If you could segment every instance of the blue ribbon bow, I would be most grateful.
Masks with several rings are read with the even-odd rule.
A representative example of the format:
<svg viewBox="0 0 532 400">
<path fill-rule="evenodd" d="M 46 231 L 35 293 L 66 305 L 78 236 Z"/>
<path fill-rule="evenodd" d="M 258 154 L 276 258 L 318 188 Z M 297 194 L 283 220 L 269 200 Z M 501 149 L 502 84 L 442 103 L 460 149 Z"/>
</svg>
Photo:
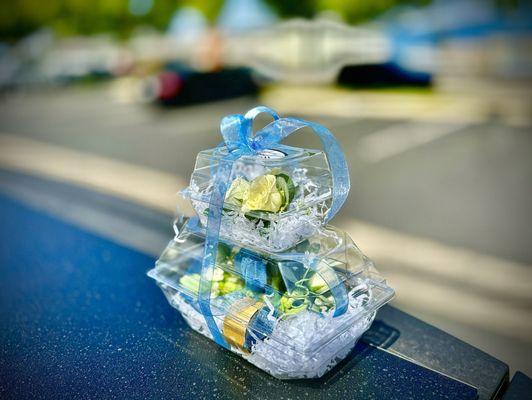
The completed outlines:
<svg viewBox="0 0 532 400">
<path fill-rule="evenodd" d="M 229 186 L 233 163 L 242 156 L 255 154 L 263 150 L 274 148 L 286 137 L 304 127 L 310 127 L 321 141 L 331 170 L 333 183 L 332 192 L 332 204 L 324 222 L 327 222 L 337 213 L 345 201 L 349 191 L 350 185 L 348 169 L 343 153 L 331 132 L 321 125 L 296 118 L 280 118 L 275 111 L 263 106 L 259 106 L 250 110 L 243 116 L 239 114 L 230 115 L 223 118 L 221 122 L 221 132 L 227 152 L 219 161 L 213 184 L 213 188 L 209 204 L 209 209 L 206 232 L 204 255 L 202 266 L 198 301 L 200 309 L 205 319 L 214 340 L 225 348 L 230 348 L 214 319 L 210 305 L 211 291 L 222 217 L 222 211 L 226 193 Z M 253 119 L 261 113 L 267 113 L 272 116 L 274 121 L 253 135 Z"/>
</svg>

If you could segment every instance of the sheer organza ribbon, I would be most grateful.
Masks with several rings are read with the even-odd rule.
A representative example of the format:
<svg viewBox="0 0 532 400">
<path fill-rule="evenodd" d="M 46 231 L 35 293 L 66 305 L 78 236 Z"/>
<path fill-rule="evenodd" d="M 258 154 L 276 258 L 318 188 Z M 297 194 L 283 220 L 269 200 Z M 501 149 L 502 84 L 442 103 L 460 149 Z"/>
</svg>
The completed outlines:
<svg viewBox="0 0 532 400">
<path fill-rule="evenodd" d="M 210 199 L 205 241 L 204 256 L 202 264 L 199 292 L 199 306 L 215 342 L 227 348 L 230 347 L 216 323 L 211 310 L 211 291 L 218 247 L 223 207 L 226 192 L 230 183 L 233 163 L 242 156 L 256 154 L 264 150 L 273 149 L 285 138 L 300 129 L 307 127 L 311 128 L 321 141 L 327 157 L 332 176 L 332 205 L 326 217 L 326 223 L 339 211 L 349 193 L 350 183 L 347 165 L 345 158 L 336 140 L 329 130 L 318 124 L 295 118 L 280 118 L 275 111 L 263 106 L 258 106 L 248 111 L 245 115 L 235 114 L 224 117 L 221 122 L 221 132 L 227 152 L 219 161 L 213 183 L 212 193 Z M 274 121 L 253 135 L 253 120 L 261 113 L 268 113 Z M 342 301 L 342 307 L 345 307 L 346 301 Z"/>
</svg>

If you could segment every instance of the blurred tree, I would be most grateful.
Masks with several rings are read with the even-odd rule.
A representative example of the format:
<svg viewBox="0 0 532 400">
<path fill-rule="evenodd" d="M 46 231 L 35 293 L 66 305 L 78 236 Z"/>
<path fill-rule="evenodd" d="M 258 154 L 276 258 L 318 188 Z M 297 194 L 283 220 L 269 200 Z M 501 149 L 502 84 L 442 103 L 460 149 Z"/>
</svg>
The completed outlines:
<svg viewBox="0 0 532 400">
<path fill-rule="evenodd" d="M 209 22 L 214 22 L 219 14 L 222 7 L 224 3 L 224 0 L 185 0 L 182 2 L 184 6 L 185 5 L 194 7 L 201 11 Z"/>
<path fill-rule="evenodd" d="M 60 34 L 88 34 L 102 32 L 112 32 L 120 36 L 126 36 L 139 24 L 149 25 L 159 29 L 165 29 L 175 11 L 185 1 L 170 0 L 30 0 L 4 1 L 0 15 L 0 38 L 4 40 L 15 39 L 44 26 L 51 27 Z M 138 6 L 145 2 L 145 14 L 135 14 L 135 9 L 131 7 L 133 2 Z"/>
<path fill-rule="evenodd" d="M 394 7 L 401 4 L 420 5 L 428 4 L 432 0 L 298 0 L 266 0 L 267 3 L 283 17 L 294 17 L 298 16 L 307 18 L 315 16 L 319 11 L 331 11 L 335 12 L 347 22 L 352 23 L 356 23 L 373 18 Z"/>
<path fill-rule="evenodd" d="M 172 16 L 177 8 L 184 5 L 194 7 L 202 11 L 209 22 L 214 23 L 223 5 L 224 0 L 44 0 L 5 0 L 0 11 L 0 40 L 16 39 L 44 26 L 50 26 L 60 34 L 88 34 L 102 32 L 112 32 L 122 37 L 128 36 L 137 25 L 148 25 L 161 30 L 166 29 Z M 356 23 L 373 18 L 401 4 L 419 6 L 428 4 L 432 0 L 263 0 L 282 17 L 301 17 L 310 18 L 322 11 L 334 11 L 349 23 Z M 490 0 L 503 9 L 513 9 L 527 0 Z"/>
<path fill-rule="evenodd" d="M 58 14 L 60 7 L 59 1 L 55 0 L 50 0 L 44 7 L 41 1 L 37 0 L 21 0 L 17 1 L 4 1 L 0 10 L 0 34 L 2 38 L 16 38 L 28 33 L 44 25 Z"/>
<path fill-rule="evenodd" d="M 356 23 L 372 19 L 380 15 L 398 5 L 415 5 L 420 6 L 428 4 L 432 1 L 430 0 L 374 0 L 370 1 L 364 0 L 318 0 L 318 9 L 322 11 L 326 10 L 335 12 L 343 18 L 347 23 Z"/>
<path fill-rule="evenodd" d="M 302 17 L 309 18 L 313 17 L 316 13 L 318 0 L 266 0 L 266 3 L 270 5 L 281 17 Z"/>
</svg>

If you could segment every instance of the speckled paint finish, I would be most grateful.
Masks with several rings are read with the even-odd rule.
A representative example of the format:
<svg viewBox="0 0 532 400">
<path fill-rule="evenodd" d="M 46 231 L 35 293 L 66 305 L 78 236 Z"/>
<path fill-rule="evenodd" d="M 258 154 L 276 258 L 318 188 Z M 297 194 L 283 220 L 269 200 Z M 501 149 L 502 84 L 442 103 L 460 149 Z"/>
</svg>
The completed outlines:
<svg viewBox="0 0 532 400">
<path fill-rule="evenodd" d="M 360 342 L 353 353 L 335 369 L 320 380 L 278 381 L 189 329 L 179 315 L 168 304 L 156 286 L 144 273 L 155 260 L 132 250 L 118 245 L 25 207 L 5 197 L 0 197 L 0 323 L 0 398 L 66 398 L 71 399 L 108 398 L 231 399 L 240 397 L 262 399 L 335 398 L 348 399 L 475 399 L 477 394 L 474 388 L 417 365 L 382 349 Z"/>
<path fill-rule="evenodd" d="M 532 399 L 532 379 L 520 371 L 516 372 L 502 398 L 502 400 L 515 400 Z"/>
<path fill-rule="evenodd" d="M 382 346 L 406 358 L 411 359 L 424 366 L 477 387 L 480 400 L 495 398 L 508 381 L 509 369 L 507 365 L 484 352 L 460 340 L 445 332 L 393 307 L 383 307 L 379 313 L 376 320 L 368 334 L 375 333 L 377 327 L 382 324 L 387 334 L 391 329 L 393 333 Z M 374 343 L 373 338 L 368 337 L 367 342 Z"/>
</svg>

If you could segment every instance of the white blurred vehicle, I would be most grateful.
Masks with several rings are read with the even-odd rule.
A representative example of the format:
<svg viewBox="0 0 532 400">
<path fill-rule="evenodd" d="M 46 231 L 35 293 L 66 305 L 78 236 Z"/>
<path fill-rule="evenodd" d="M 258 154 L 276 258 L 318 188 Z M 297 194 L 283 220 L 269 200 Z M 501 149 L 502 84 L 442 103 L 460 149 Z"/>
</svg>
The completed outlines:
<svg viewBox="0 0 532 400">
<path fill-rule="evenodd" d="M 275 80 L 297 83 L 325 83 L 334 81 L 344 65 L 375 64 L 386 62 L 390 58 L 391 46 L 387 37 L 378 31 L 368 28 L 351 27 L 341 23 L 325 19 L 309 20 L 295 19 L 267 28 L 226 37 L 223 51 L 224 63 L 230 65 L 242 65 L 250 67 Z"/>
</svg>

